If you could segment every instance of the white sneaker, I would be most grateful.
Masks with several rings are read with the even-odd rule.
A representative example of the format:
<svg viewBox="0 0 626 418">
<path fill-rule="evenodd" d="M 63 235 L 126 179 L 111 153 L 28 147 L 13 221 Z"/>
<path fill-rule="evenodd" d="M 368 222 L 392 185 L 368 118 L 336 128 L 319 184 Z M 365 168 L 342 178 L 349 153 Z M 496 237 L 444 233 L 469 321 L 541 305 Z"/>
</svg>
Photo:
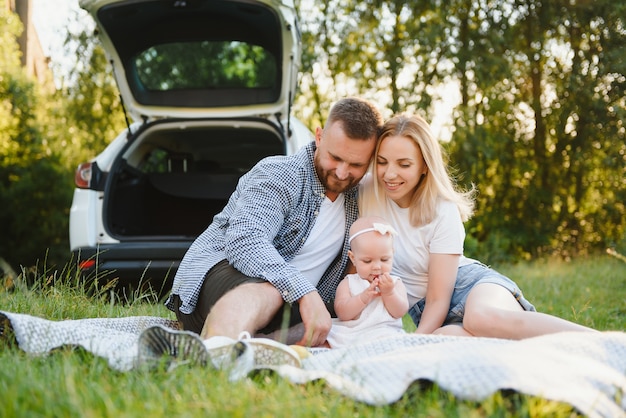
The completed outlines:
<svg viewBox="0 0 626 418">
<path fill-rule="evenodd" d="M 229 375 L 229 380 L 234 381 L 245 378 L 254 367 L 254 358 L 253 349 L 244 342 L 235 340 L 228 337 L 220 336 L 215 336 L 207 339 L 202 342 L 207 351 L 212 364 L 219 370 L 226 370 Z"/>
<path fill-rule="evenodd" d="M 138 353 L 137 362 L 138 366 L 154 368 L 160 364 L 165 364 L 169 370 L 184 364 L 188 364 L 205 366 L 209 364 L 220 370 L 226 370 L 231 381 L 239 380 L 247 376 L 253 369 L 273 369 L 282 365 L 290 365 L 301 368 L 300 358 L 296 351 L 286 345 L 267 338 L 251 338 L 249 333 L 245 332 L 241 333 L 238 340 L 226 337 L 218 336 L 212 337 L 203 341 L 197 334 L 187 331 L 174 330 L 158 325 L 146 329 L 141 333 L 138 342 Z"/>
<path fill-rule="evenodd" d="M 300 357 L 296 351 L 286 345 L 267 338 L 252 338 L 248 332 L 242 332 L 239 336 L 239 341 L 244 343 L 252 347 L 254 355 L 254 369 L 272 369 L 282 365 L 291 365 L 299 368 L 302 367 Z"/>
</svg>

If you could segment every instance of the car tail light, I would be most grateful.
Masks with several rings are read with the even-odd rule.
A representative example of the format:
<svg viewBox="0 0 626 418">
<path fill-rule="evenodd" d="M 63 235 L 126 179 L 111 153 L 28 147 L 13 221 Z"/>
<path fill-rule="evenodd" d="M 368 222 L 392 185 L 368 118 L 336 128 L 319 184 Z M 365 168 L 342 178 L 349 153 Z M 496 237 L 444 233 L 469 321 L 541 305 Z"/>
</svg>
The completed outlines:
<svg viewBox="0 0 626 418">
<path fill-rule="evenodd" d="M 89 269 L 95 266 L 96 263 L 95 260 L 91 259 L 87 260 L 85 260 L 80 262 L 79 265 L 79 269 L 83 270 L 88 269 Z"/>
<path fill-rule="evenodd" d="M 83 163 L 79 165 L 75 173 L 75 183 L 76 187 L 84 189 L 90 188 L 92 176 L 92 162 L 86 162 L 88 163 Z"/>
</svg>

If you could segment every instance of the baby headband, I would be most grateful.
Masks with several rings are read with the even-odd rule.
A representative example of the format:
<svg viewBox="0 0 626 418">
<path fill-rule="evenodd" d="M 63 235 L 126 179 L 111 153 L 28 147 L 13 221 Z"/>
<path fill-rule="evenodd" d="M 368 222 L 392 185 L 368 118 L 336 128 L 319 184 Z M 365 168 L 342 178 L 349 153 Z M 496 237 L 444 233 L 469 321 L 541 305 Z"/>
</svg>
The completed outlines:
<svg viewBox="0 0 626 418">
<path fill-rule="evenodd" d="M 374 231 L 378 232 L 382 235 L 389 234 L 392 236 L 397 234 L 394 228 L 390 225 L 379 223 L 372 223 L 373 227 L 363 229 L 357 232 L 349 238 L 348 243 L 349 243 L 358 236 L 368 232 Z"/>
</svg>

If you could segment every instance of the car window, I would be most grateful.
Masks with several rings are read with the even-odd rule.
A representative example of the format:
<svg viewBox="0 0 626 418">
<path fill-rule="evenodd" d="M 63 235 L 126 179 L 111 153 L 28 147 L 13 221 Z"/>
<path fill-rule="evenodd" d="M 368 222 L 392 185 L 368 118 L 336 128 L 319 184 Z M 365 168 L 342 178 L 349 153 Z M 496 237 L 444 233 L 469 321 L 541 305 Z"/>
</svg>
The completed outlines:
<svg viewBox="0 0 626 418">
<path fill-rule="evenodd" d="M 138 168 L 145 173 L 163 173 L 167 171 L 168 152 L 160 148 L 156 148 L 151 151 L 144 159 Z"/>
<path fill-rule="evenodd" d="M 136 56 L 134 63 L 139 81 L 146 90 L 163 91 L 194 89 L 272 88 L 277 79 L 276 59 L 271 52 L 260 46 L 238 41 L 212 41 L 206 40 L 195 42 L 177 42 L 161 44 L 148 48 Z"/>
</svg>

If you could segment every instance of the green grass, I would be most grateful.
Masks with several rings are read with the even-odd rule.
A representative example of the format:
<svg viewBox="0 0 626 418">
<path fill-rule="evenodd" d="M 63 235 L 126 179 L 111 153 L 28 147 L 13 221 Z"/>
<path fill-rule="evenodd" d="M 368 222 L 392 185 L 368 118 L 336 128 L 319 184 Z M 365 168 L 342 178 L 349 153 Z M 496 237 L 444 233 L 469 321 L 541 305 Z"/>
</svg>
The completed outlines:
<svg viewBox="0 0 626 418">
<path fill-rule="evenodd" d="M 626 330 L 626 263 L 619 259 L 606 256 L 590 258 L 569 262 L 558 260 L 542 260 L 510 266 L 500 266 L 498 270 L 516 281 L 527 298 L 536 306 L 537 310 L 567 319 L 600 330 Z"/>
<path fill-rule="evenodd" d="M 79 349 L 65 348 L 42 357 L 28 356 L 13 345 L 0 341 L 0 417 L 26 416 L 47 417 L 201 417 L 245 417 L 249 416 L 272 417 L 405 417 L 570 417 L 578 415 L 567 405 L 513 393 L 497 393 L 482 402 L 461 401 L 435 385 L 424 383 L 414 384 L 398 402 L 384 406 L 371 406 L 343 397 L 320 381 L 298 386 L 267 371 L 255 374 L 246 379 L 232 384 L 222 372 L 201 368 L 181 367 L 169 372 L 164 370 L 120 372 L 111 369 L 105 361 Z M 626 263 L 615 258 L 604 257 L 584 259 L 569 263 L 551 260 L 495 267 L 518 282 L 528 298 L 541 310 L 602 330 L 624 330 L 626 326 Z M 116 317 L 136 315 L 152 315 L 173 318 L 172 314 L 150 294 L 133 294 L 122 303 L 106 289 L 86 290 L 76 282 L 71 273 L 61 272 L 61 278 L 43 273 L 32 288 L 17 283 L 0 287 L 0 310 L 24 313 L 57 320 L 93 317 Z"/>
</svg>

